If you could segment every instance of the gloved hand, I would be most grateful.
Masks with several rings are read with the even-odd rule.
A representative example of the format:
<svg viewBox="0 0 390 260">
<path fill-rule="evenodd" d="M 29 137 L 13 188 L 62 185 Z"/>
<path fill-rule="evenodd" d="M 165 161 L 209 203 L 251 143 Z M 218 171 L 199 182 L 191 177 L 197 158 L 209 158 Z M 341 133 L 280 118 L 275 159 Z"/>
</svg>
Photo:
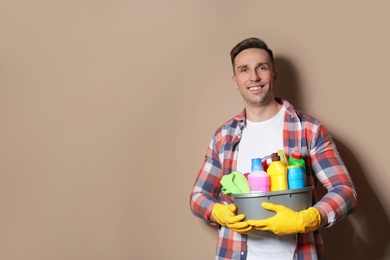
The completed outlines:
<svg viewBox="0 0 390 260">
<path fill-rule="evenodd" d="M 237 209 L 235 205 L 236 204 L 231 204 L 228 206 L 218 203 L 216 203 L 213 208 L 211 213 L 214 220 L 223 226 L 226 226 L 234 231 L 242 234 L 246 234 L 252 231 L 253 227 L 251 226 L 246 222 L 241 221 L 245 219 L 245 215 L 243 214 L 236 215 L 236 211 Z"/>
<path fill-rule="evenodd" d="M 289 208 L 282 205 L 274 204 L 266 202 L 262 203 L 263 208 L 276 212 L 275 216 L 262 220 L 250 220 L 246 221 L 257 230 L 268 230 L 278 235 L 285 235 L 299 233 L 304 233 L 318 229 L 320 225 L 321 219 L 320 213 L 313 207 L 309 207 L 308 209 L 297 212 L 292 210 Z"/>
</svg>

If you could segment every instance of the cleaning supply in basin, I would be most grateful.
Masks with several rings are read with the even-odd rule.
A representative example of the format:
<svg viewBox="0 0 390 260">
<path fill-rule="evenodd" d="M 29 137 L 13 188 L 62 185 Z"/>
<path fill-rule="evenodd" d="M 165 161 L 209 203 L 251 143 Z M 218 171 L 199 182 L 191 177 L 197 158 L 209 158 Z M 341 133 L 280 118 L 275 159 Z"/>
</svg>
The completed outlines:
<svg viewBox="0 0 390 260">
<path fill-rule="evenodd" d="M 305 183 L 306 177 L 301 166 L 299 165 L 289 165 L 288 167 L 287 165 L 287 170 L 288 188 L 291 189 L 300 189 L 305 187 Z"/>
<path fill-rule="evenodd" d="M 287 175 L 287 166 L 280 161 L 280 156 L 276 153 L 272 153 L 271 156 L 272 161 L 269 166 L 267 170 L 268 175 L 269 173 L 270 179 L 270 190 L 273 191 L 287 190 L 288 188 Z"/>
<path fill-rule="evenodd" d="M 222 188 L 221 190 L 224 194 L 228 195 L 235 194 L 242 194 L 251 193 L 247 178 L 239 171 L 235 171 L 231 173 L 226 175 L 225 175 L 221 178 L 220 183 L 222 184 Z"/>
<path fill-rule="evenodd" d="M 266 171 L 267 173 L 267 170 L 269 166 L 269 165 L 271 162 L 271 155 L 266 155 L 268 156 L 265 156 L 261 159 L 263 168 L 265 172 Z"/>
<path fill-rule="evenodd" d="M 251 171 L 247 177 L 248 178 L 248 182 L 251 192 L 269 192 L 270 190 L 270 182 L 268 173 L 264 171 L 262 163 L 261 158 L 253 158 L 252 160 Z"/>
<path fill-rule="evenodd" d="M 305 175 L 305 185 L 306 183 L 306 165 L 305 161 L 302 157 L 301 149 L 299 147 L 295 147 L 293 150 L 293 151 L 289 158 L 289 164 L 292 165 L 297 165 L 301 166 Z"/>
<path fill-rule="evenodd" d="M 277 151 L 278 156 L 279 154 L 280 160 L 281 162 L 287 166 L 289 165 L 289 163 L 283 150 L 281 150 L 281 149 Z"/>
</svg>

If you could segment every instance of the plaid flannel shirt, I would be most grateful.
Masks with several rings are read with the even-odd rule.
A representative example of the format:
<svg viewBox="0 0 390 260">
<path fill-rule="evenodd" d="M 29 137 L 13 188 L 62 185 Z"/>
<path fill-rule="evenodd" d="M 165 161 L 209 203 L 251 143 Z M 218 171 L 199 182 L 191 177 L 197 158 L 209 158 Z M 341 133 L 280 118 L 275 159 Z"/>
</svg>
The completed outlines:
<svg viewBox="0 0 390 260">
<path fill-rule="evenodd" d="M 351 213 L 355 207 L 357 196 L 352 181 L 346 168 L 328 131 L 318 120 L 295 109 L 285 100 L 278 98 L 276 100 L 286 108 L 284 122 L 283 137 L 284 151 L 287 156 L 291 154 L 294 147 L 299 146 L 306 163 L 308 185 L 314 186 L 312 197 L 314 207 L 320 211 L 327 222 L 327 226 L 331 226 Z M 196 178 L 190 198 L 190 206 L 193 214 L 212 226 L 217 224 L 210 221 L 211 211 L 215 203 L 232 204 L 232 198 L 222 193 L 220 181 L 223 176 L 236 170 L 238 151 L 238 146 L 246 120 L 246 113 L 244 109 L 241 113 L 218 128 L 209 145 L 203 165 Z M 217 245 L 216 259 L 246 259 L 247 252 L 246 235 L 239 234 L 224 226 L 219 226 L 220 230 Z M 295 253 L 298 259 L 324 259 L 324 247 L 320 229 L 313 232 L 297 234 L 297 245 Z M 318 202 L 316 186 L 317 181 L 321 181 L 327 192 Z"/>
</svg>

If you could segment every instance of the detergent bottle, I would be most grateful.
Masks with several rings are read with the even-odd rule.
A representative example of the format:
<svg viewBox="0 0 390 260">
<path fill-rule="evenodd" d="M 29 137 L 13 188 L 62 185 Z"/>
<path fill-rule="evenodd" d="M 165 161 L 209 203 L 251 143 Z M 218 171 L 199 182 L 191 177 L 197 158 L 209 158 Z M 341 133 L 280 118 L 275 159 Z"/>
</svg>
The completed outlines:
<svg viewBox="0 0 390 260">
<path fill-rule="evenodd" d="M 248 175 L 247 177 L 248 179 L 248 183 L 251 190 L 251 192 L 269 192 L 270 190 L 270 182 L 268 173 L 264 171 L 262 163 L 261 158 L 253 158 L 252 160 L 251 171 Z"/>
<path fill-rule="evenodd" d="M 302 157 L 301 151 L 299 147 L 295 147 L 293 150 L 293 151 L 289 158 L 289 165 L 297 165 L 301 166 L 305 175 L 305 185 L 306 183 L 306 166 L 305 161 Z"/>
<path fill-rule="evenodd" d="M 287 166 L 283 163 L 280 160 L 280 156 L 276 153 L 272 153 L 271 156 L 272 161 L 269 166 L 267 170 L 268 175 L 269 173 L 270 179 L 270 190 L 273 191 L 287 190 L 288 188 L 287 175 Z"/>
<path fill-rule="evenodd" d="M 305 182 L 306 178 L 306 177 L 301 166 L 297 164 L 295 165 L 291 165 L 287 166 L 287 170 L 288 188 L 291 189 L 297 189 L 304 188 L 306 184 Z"/>
</svg>

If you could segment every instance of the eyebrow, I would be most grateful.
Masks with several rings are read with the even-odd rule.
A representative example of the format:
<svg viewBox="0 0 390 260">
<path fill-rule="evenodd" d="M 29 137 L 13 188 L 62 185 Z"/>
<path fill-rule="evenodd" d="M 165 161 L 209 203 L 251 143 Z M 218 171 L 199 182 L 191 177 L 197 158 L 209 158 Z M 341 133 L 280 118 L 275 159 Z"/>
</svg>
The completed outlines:
<svg viewBox="0 0 390 260">
<path fill-rule="evenodd" d="M 257 62 L 256 67 L 259 67 L 265 65 L 269 66 L 269 63 L 265 62 L 260 62 L 262 63 L 258 63 Z M 249 65 L 248 65 L 244 64 L 246 65 L 241 65 L 237 67 L 237 69 L 241 69 L 248 68 Z"/>
</svg>

